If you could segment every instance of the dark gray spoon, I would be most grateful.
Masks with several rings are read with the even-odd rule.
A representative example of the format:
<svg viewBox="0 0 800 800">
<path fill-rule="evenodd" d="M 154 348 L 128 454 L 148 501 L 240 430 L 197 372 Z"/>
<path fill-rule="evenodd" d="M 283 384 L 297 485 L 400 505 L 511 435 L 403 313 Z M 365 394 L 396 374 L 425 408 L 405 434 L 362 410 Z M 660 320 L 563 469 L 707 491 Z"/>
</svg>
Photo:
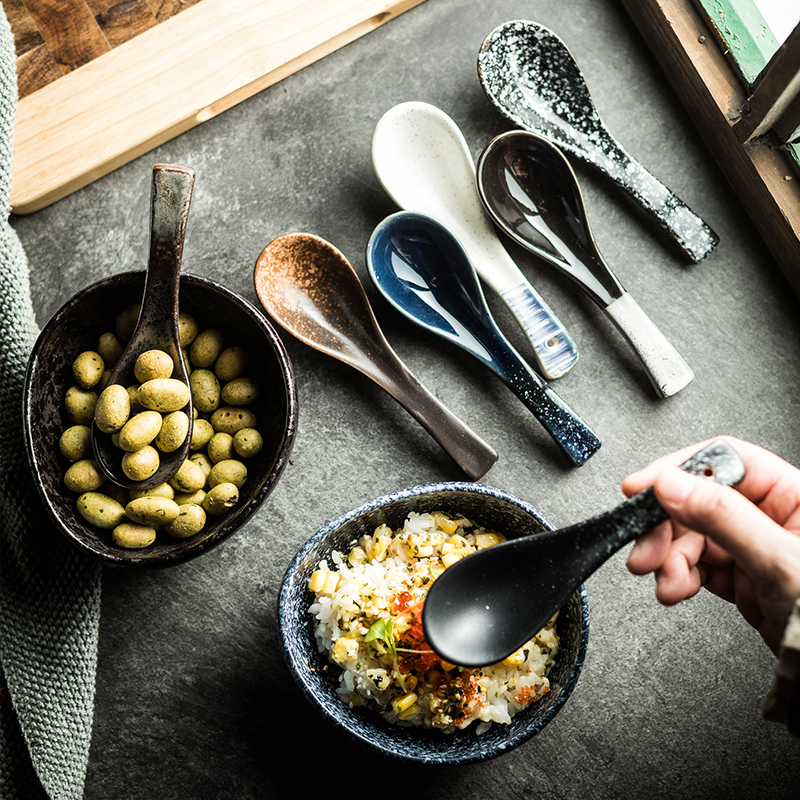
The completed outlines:
<svg viewBox="0 0 800 800">
<path fill-rule="evenodd" d="M 662 397 L 671 397 L 690 383 L 694 376 L 689 366 L 621 284 L 600 254 L 591 232 L 579 184 L 570 164 L 558 148 L 546 139 L 526 131 L 511 131 L 495 138 L 484 150 L 478 159 L 477 176 L 479 195 L 490 217 L 511 238 L 575 280 L 614 323 L 640 358 L 654 387 Z"/>
<path fill-rule="evenodd" d="M 609 511 L 569 527 L 508 541 L 468 556 L 450 567 L 434 582 L 424 603 L 422 616 L 425 638 L 435 652 L 446 661 L 468 667 L 483 666 L 501 661 L 531 639 L 564 604 L 569 597 L 590 575 L 623 546 L 667 519 L 667 515 L 658 503 L 651 487 Z M 687 472 L 712 478 L 722 484 L 732 486 L 743 480 L 745 469 L 740 457 L 727 442 L 718 439 L 681 465 Z"/>
<path fill-rule="evenodd" d="M 106 385 L 118 384 L 127 387 L 135 383 L 134 364 L 140 353 L 150 349 L 160 349 L 170 354 L 174 365 L 172 377 L 189 384 L 187 369 L 181 353 L 178 320 L 181 259 L 195 176 L 194 169 L 178 165 L 158 164 L 153 167 L 151 191 L 149 258 L 140 314 L 134 331 L 121 356 L 111 371 Z M 145 489 L 167 482 L 178 470 L 188 455 L 192 431 L 192 400 L 184 409 L 189 418 L 189 430 L 181 447 L 170 453 L 159 452 L 160 466 L 150 478 L 140 481 L 131 480 L 122 470 L 121 459 L 123 452 L 112 444 L 111 435 L 100 431 L 93 422 L 92 439 L 95 458 L 106 475 L 117 484 L 126 488 Z"/>
<path fill-rule="evenodd" d="M 523 402 L 576 466 L 580 466 L 598 450 L 601 443 L 595 433 L 527 363 L 500 332 L 487 306 L 477 275 L 466 252 L 448 228 L 428 215 L 402 210 L 386 218 L 374 231 L 367 248 L 367 265 L 374 282 L 391 304 L 412 321 L 464 349 L 492 370 Z"/>
<path fill-rule="evenodd" d="M 260 254 L 254 272 L 255 291 L 265 309 L 283 328 L 304 343 L 353 367 L 371 379 L 404 407 L 432 436 L 472 480 L 480 478 L 497 460 L 497 453 L 425 388 L 399 359 L 381 331 L 363 287 L 353 267 L 341 252 L 324 239 L 309 233 L 288 233 L 272 241 Z"/>
<path fill-rule="evenodd" d="M 661 182 L 625 151 L 609 132 L 597 112 L 582 72 L 564 42 L 548 28 L 530 21 L 512 20 L 497 27 L 484 39 L 478 58 L 479 78 L 488 97 L 502 113 L 520 127 L 542 135 L 606 174 L 645 208 L 672 237 L 691 260 L 697 262 L 706 256 L 720 240 L 707 224 Z"/>
</svg>

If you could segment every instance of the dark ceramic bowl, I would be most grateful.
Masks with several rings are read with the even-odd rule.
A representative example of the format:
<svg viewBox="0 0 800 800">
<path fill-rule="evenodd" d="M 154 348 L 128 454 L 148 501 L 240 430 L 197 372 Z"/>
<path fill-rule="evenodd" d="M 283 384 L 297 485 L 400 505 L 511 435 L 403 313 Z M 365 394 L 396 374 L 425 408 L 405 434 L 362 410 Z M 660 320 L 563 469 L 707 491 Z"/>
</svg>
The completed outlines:
<svg viewBox="0 0 800 800">
<path fill-rule="evenodd" d="M 306 583 L 321 559 L 329 558 L 333 550 L 346 551 L 354 540 L 385 522 L 393 529 L 401 527 L 409 511 L 428 512 L 437 510 L 464 515 L 511 538 L 553 529 L 551 523 L 529 504 L 496 488 L 470 483 L 440 483 L 414 487 L 370 501 L 326 525 L 304 545 L 289 566 L 280 591 L 278 608 L 280 636 L 291 673 L 308 700 L 331 722 L 344 729 L 352 737 L 386 755 L 413 762 L 437 764 L 468 764 L 505 754 L 543 729 L 554 717 L 572 693 L 582 667 L 588 640 L 589 613 L 585 586 L 576 591 L 563 608 L 557 624 L 561 647 L 549 676 L 552 691 L 512 718 L 510 725 L 494 724 L 483 734 L 475 734 L 474 725 L 448 735 L 440 731 L 392 725 L 368 708 L 349 708 L 334 691 L 338 685 L 338 670 L 331 665 L 326 671 L 327 658 L 317 651 L 309 609 L 313 599 Z"/>
<path fill-rule="evenodd" d="M 293 368 L 281 340 L 262 314 L 251 303 L 212 280 L 186 274 L 181 276 L 180 309 L 195 316 L 201 328 L 218 327 L 229 344 L 241 344 L 249 354 L 248 374 L 259 382 L 262 392 L 254 408 L 265 446 L 257 456 L 248 460 L 248 476 L 237 505 L 221 517 L 209 519 L 203 531 L 183 540 L 160 535 L 154 545 L 138 551 L 115 547 L 108 532 L 88 525 L 76 511 L 76 497 L 64 487 L 63 476 L 68 464 L 59 453 L 59 436 L 72 423 L 64 407 L 65 392 L 74 383 L 70 364 L 81 351 L 95 349 L 99 334 L 113 329 L 116 314 L 142 298 L 145 272 L 121 273 L 88 286 L 67 302 L 47 323 L 33 348 L 28 367 L 24 395 L 24 424 L 29 460 L 43 503 L 59 530 L 78 548 L 112 566 L 137 567 L 163 567 L 180 563 L 204 553 L 226 539 L 248 520 L 274 488 L 289 458 L 297 426 L 297 398 Z"/>
</svg>

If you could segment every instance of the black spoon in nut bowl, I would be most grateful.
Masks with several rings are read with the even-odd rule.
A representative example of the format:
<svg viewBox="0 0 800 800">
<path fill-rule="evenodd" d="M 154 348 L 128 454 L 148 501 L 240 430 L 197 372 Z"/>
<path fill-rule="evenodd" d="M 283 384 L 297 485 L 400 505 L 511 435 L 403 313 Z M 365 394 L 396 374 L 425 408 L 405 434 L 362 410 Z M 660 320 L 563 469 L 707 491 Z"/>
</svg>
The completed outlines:
<svg viewBox="0 0 800 800">
<path fill-rule="evenodd" d="M 178 321 L 180 273 L 184 240 L 195 176 L 194 169 L 178 165 L 158 164 L 153 167 L 150 216 L 150 250 L 140 314 L 135 328 L 122 354 L 110 373 L 105 387 L 127 387 L 135 383 L 134 367 L 139 355 L 148 350 L 162 350 L 171 357 L 173 364 L 172 377 L 189 387 L 188 373 L 181 351 Z M 188 403 L 181 408 L 188 416 L 189 425 L 182 444 L 172 452 L 158 452 L 158 466 L 154 473 L 143 479 L 133 478 L 123 467 L 124 452 L 113 443 L 111 432 L 101 430 L 95 419 L 92 424 L 92 442 L 95 458 L 104 473 L 117 484 L 125 488 L 146 489 L 166 482 L 173 477 L 187 457 L 192 433 L 192 400 L 189 392 Z"/>
<path fill-rule="evenodd" d="M 478 192 L 489 216 L 513 240 L 572 278 L 610 319 L 638 355 L 656 392 L 664 398 L 674 395 L 690 383 L 695 375 L 674 347 L 624 288 L 601 255 L 592 235 L 580 187 L 571 165 L 559 149 L 545 138 L 525 131 L 511 131 L 494 138 L 480 155 L 477 166 Z"/>
<path fill-rule="evenodd" d="M 590 575 L 623 546 L 667 519 L 667 515 L 656 499 L 651 487 L 625 501 L 617 507 L 590 519 L 565 528 L 507 541 L 468 556 L 447 568 L 432 584 L 423 606 L 422 619 L 425 638 L 433 650 L 444 660 L 465 667 L 479 667 L 500 662 L 533 637 L 558 611 L 570 596 Z M 735 486 L 744 478 L 745 467 L 736 451 L 723 439 L 708 445 L 680 466 L 689 473 L 706 477 L 726 486 Z"/>
</svg>

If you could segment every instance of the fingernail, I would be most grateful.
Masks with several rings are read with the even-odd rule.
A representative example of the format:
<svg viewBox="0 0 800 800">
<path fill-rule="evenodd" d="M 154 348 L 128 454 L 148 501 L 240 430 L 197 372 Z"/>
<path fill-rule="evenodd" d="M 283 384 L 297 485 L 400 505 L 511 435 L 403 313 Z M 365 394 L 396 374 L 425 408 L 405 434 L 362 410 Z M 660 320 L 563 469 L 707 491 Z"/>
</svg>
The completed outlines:
<svg viewBox="0 0 800 800">
<path fill-rule="evenodd" d="M 695 487 L 695 478 L 679 468 L 671 468 L 663 472 L 658 476 L 655 486 L 658 497 L 662 504 L 666 506 L 677 506 L 683 504 Z"/>
</svg>

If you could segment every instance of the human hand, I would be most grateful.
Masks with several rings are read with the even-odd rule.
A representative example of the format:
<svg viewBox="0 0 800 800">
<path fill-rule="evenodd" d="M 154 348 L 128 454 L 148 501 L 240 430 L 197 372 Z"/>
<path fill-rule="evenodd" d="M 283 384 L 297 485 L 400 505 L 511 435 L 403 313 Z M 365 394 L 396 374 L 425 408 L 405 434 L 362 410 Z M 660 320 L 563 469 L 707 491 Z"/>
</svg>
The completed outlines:
<svg viewBox="0 0 800 800">
<path fill-rule="evenodd" d="M 676 467 L 708 442 L 700 443 L 661 458 L 623 480 L 622 489 L 628 497 L 651 485 L 670 519 L 638 539 L 628 557 L 628 570 L 638 575 L 654 572 L 658 601 L 669 606 L 694 596 L 702 587 L 735 604 L 746 621 L 757 629 L 768 646 L 777 653 L 791 608 L 800 594 L 800 470 L 763 448 L 731 437 L 724 437 L 738 452 L 746 466 L 746 476 L 735 489 L 687 473 Z"/>
</svg>

